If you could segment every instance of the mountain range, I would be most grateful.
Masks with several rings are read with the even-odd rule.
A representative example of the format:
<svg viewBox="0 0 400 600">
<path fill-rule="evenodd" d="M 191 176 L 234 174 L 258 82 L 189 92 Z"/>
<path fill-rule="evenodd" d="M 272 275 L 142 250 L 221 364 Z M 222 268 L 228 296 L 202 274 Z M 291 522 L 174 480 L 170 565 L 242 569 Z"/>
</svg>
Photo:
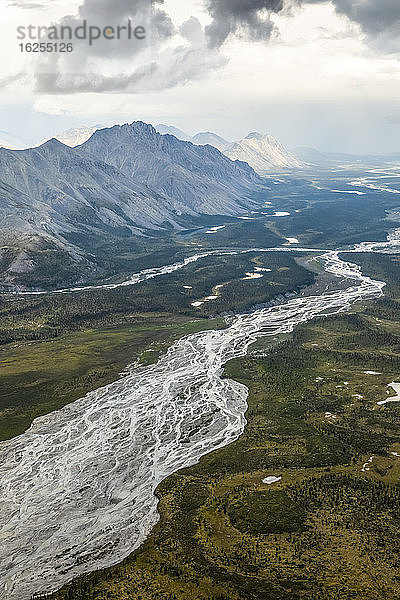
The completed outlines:
<svg viewBox="0 0 400 600">
<path fill-rule="evenodd" d="M 308 161 L 302 160 L 303 151 L 299 148 L 299 154 L 291 152 L 284 147 L 278 140 L 269 134 L 263 135 L 256 132 L 251 133 L 243 139 L 232 143 L 215 133 L 208 131 L 200 132 L 195 135 L 191 136 L 180 129 L 170 125 L 159 124 L 155 126 L 155 130 L 162 135 L 171 135 L 182 141 L 189 141 L 198 146 L 210 145 L 216 148 L 233 160 L 240 160 L 246 162 L 256 171 L 262 175 L 270 171 L 284 169 L 296 169 L 308 166 Z M 100 124 L 95 126 L 83 126 L 70 129 L 56 135 L 55 138 L 64 144 L 73 148 L 86 142 L 97 130 L 104 129 Z M 28 147 L 20 142 L 14 147 L 19 149 Z M 7 148 L 13 148 L 12 144 L 4 144 Z M 49 140 L 44 140 L 38 146 Z M 11 136 L 7 138 L 11 140 Z"/>
<path fill-rule="evenodd" d="M 264 135 L 257 132 L 250 133 L 247 137 L 238 141 L 231 143 L 215 133 L 209 132 L 201 132 L 192 137 L 188 136 L 185 132 L 172 126 L 161 125 L 157 125 L 156 129 L 161 133 L 173 135 L 183 140 L 189 140 L 198 145 L 212 145 L 233 160 L 239 160 L 247 162 L 254 170 L 261 174 L 278 169 L 292 169 L 305 168 L 307 165 L 303 160 L 288 150 L 275 138 L 268 134 Z"/>
<path fill-rule="evenodd" d="M 161 124 L 157 124 L 155 128 L 159 133 L 173 135 L 179 139 L 185 141 L 190 141 L 196 145 L 210 145 L 215 147 L 222 152 L 230 143 L 219 135 L 209 131 L 200 132 L 193 136 L 189 135 L 180 129 L 173 126 L 169 126 Z"/>
<path fill-rule="evenodd" d="M 58 274 L 62 282 L 62 272 L 67 273 L 70 280 L 78 280 L 88 274 L 96 273 L 99 267 L 96 255 L 96 245 L 102 242 L 167 234 L 171 231 L 191 227 L 199 217 L 206 215 L 244 215 L 257 204 L 251 198 L 264 181 L 247 163 L 231 160 L 210 145 L 202 146 L 179 140 L 171 135 L 161 135 L 150 125 L 140 122 L 98 130 L 84 143 L 72 149 L 54 138 L 36 148 L 18 151 L 0 148 L 0 269 L 4 285 L 36 280 L 34 275 L 44 269 L 46 264 L 58 265 Z"/>
</svg>

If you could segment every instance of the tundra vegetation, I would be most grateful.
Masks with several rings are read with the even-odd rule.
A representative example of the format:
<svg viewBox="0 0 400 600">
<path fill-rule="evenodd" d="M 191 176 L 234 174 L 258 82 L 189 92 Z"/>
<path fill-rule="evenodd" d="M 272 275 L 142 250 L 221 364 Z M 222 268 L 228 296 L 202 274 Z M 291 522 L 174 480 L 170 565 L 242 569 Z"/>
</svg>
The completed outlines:
<svg viewBox="0 0 400 600">
<path fill-rule="evenodd" d="M 81 397 L 87 392 L 116 380 L 128 364 L 138 361 L 145 364 L 158 359 L 159 354 L 179 338 L 202 330 L 224 326 L 225 322 L 221 315 L 229 311 L 249 310 L 254 304 L 268 302 L 280 295 L 296 291 L 313 282 L 315 276 L 296 262 L 293 257 L 283 254 L 252 253 L 236 256 L 208 257 L 162 278 L 149 280 L 138 285 L 106 290 L 95 290 L 79 293 L 21 297 L 0 295 L 0 439 L 7 439 L 21 433 L 28 428 L 34 418 L 59 408 Z M 269 267 L 259 279 L 245 279 L 246 273 Z M 196 308 L 191 303 L 211 295 L 215 298 Z"/>
<path fill-rule="evenodd" d="M 291 338 L 282 338 L 263 348 L 260 340 L 246 357 L 228 362 L 224 375 L 244 383 L 249 389 L 247 424 L 244 434 L 234 443 L 202 458 L 199 464 L 174 474 L 163 482 L 157 490 L 161 519 L 146 542 L 120 565 L 79 578 L 53 596 L 54 600 L 247 600 L 260 598 L 282 600 L 347 600 L 351 598 L 374 600 L 399 597 L 400 470 L 399 403 L 376 404 L 389 396 L 387 384 L 398 379 L 400 370 L 400 293 L 398 285 L 400 271 L 397 256 L 351 256 L 362 263 L 373 276 L 379 275 L 388 282 L 387 297 L 376 302 L 356 307 L 353 313 L 321 318 L 298 328 Z M 281 479 L 272 484 L 262 483 L 270 475 Z"/>
</svg>

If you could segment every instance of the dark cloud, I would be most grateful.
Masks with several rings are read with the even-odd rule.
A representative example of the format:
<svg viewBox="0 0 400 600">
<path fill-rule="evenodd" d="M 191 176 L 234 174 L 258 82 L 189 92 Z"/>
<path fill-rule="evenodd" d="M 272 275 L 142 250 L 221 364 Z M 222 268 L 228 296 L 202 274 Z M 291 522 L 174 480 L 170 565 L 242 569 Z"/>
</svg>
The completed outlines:
<svg viewBox="0 0 400 600">
<path fill-rule="evenodd" d="M 345 15 L 353 21 L 359 24 L 366 33 L 373 34 L 379 34 L 388 30 L 400 22 L 400 4 L 399 0 L 331 0 L 339 14 Z M 310 3 L 321 3 L 323 0 L 305 0 Z"/>
<path fill-rule="evenodd" d="M 251 39 L 270 39 L 275 29 L 270 17 L 283 11 L 290 11 L 308 4 L 326 4 L 328 0 L 206 0 L 209 12 L 213 20 L 207 31 L 210 47 L 220 47 L 231 34 L 243 35 Z M 359 25 L 369 41 L 381 49 L 390 52 L 400 52 L 399 34 L 400 28 L 400 0 L 330 0 L 338 13 L 347 17 L 353 22 Z"/>
<path fill-rule="evenodd" d="M 235 34 L 244 35 L 253 39 L 269 39 L 274 31 L 274 26 L 270 18 L 270 13 L 280 13 L 284 8 L 284 0 L 208 0 L 207 4 L 209 12 L 213 20 L 211 24 L 206 30 L 211 47 L 220 47 L 231 34 Z"/>
<path fill-rule="evenodd" d="M 347 16 L 352 21 L 360 25 L 362 30 L 366 35 L 370 42 L 382 50 L 390 52 L 400 52 L 399 36 L 400 28 L 400 0 L 332 0 L 337 13 Z"/>
</svg>

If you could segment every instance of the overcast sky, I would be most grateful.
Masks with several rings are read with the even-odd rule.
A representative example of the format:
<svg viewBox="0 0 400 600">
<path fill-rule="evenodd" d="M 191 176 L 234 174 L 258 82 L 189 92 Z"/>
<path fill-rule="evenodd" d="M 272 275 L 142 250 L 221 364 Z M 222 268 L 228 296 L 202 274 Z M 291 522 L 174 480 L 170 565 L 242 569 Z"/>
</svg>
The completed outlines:
<svg viewBox="0 0 400 600">
<path fill-rule="evenodd" d="M 400 151 L 400 0 L 155 0 L 149 11 L 149 0 L 0 0 L 0 20 L 2 31 L 0 42 L 0 129 L 34 142 L 74 126 L 121 123 L 136 120 L 174 125 L 192 134 L 202 130 L 212 130 L 230 140 L 239 139 L 252 131 L 269 132 L 289 147 L 312 146 L 321 150 L 363 153 Z M 91 46 L 85 41 L 75 43 L 71 54 L 33 55 L 21 51 L 16 31 L 19 26 L 62 24 L 76 27 L 85 18 L 90 25 L 124 25 L 130 17 L 135 26 L 144 25 L 148 33 L 146 41 L 100 40 Z"/>
</svg>

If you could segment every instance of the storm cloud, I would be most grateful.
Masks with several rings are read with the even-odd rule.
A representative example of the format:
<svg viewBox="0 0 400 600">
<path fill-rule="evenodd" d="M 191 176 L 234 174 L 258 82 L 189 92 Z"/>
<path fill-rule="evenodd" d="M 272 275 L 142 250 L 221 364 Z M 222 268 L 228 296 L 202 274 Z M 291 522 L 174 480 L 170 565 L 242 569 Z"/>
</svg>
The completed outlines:
<svg viewBox="0 0 400 600">
<path fill-rule="evenodd" d="M 400 4 L 399 0 L 334 0 L 333 3 L 337 13 L 347 16 L 352 21 L 358 24 L 371 43 L 375 45 L 381 50 L 391 52 L 400 52 L 399 36 L 400 24 Z"/>
<path fill-rule="evenodd" d="M 280 13 L 284 8 L 284 0 L 209 0 L 207 4 L 208 11 L 213 20 L 211 24 L 207 27 L 206 32 L 209 38 L 210 46 L 215 47 L 220 47 L 231 34 L 241 34 L 252 39 L 269 39 L 274 31 L 274 26 L 270 18 L 270 13 Z"/>
<path fill-rule="evenodd" d="M 250 39 L 262 39 L 269 40 L 276 30 L 270 15 L 286 12 L 290 12 L 297 8 L 308 5 L 327 4 L 328 0 L 206 0 L 209 13 L 212 18 L 212 22 L 207 29 L 210 47 L 220 47 L 231 34 L 244 36 Z M 354 23 L 359 25 L 367 40 L 381 50 L 389 52 L 399 52 L 400 4 L 399 0 L 330 0 L 337 13 L 346 17 Z"/>
</svg>

